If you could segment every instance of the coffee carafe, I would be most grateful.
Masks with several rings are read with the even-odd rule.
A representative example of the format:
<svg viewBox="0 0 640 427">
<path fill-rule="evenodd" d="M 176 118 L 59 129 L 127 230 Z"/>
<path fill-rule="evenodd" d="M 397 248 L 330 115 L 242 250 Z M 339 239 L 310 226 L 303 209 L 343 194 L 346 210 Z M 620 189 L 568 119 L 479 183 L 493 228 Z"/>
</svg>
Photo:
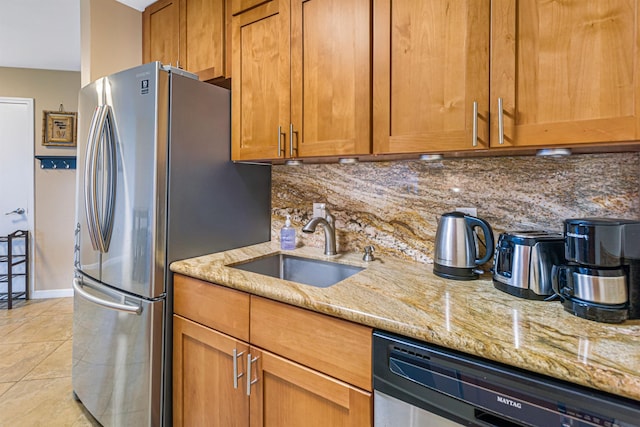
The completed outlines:
<svg viewBox="0 0 640 427">
<path fill-rule="evenodd" d="M 461 212 L 450 212 L 442 215 L 439 221 L 436 235 L 435 246 L 434 266 L 433 271 L 438 276 L 450 279 L 461 280 L 473 280 L 479 277 L 477 267 L 491 260 L 494 250 L 494 241 L 493 232 L 488 222 L 482 219 L 467 215 Z M 485 255 L 478 259 L 478 239 L 475 232 L 475 228 L 480 228 L 484 236 L 485 248 Z"/>
<path fill-rule="evenodd" d="M 564 265 L 553 266 L 552 275 L 553 289 L 560 299 L 565 310 L 580 317 L 596 321 L 611 323 L 618 323 L 628 319 L 640 319 L 640 221 L 604 218 L 584 218 L 564 220 L 565 257 L 568 263 Z"/>
</svg>

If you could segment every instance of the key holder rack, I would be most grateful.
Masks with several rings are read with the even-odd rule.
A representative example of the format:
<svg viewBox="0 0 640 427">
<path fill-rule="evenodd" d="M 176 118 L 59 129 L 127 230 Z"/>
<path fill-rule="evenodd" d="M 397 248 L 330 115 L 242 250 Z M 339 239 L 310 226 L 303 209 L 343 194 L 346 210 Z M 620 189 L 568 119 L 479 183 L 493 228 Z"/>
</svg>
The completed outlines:
<svg viewBox="0 0 640 427">
<path fill-rule="evenodd" d="M 41 169 L 76 169 L 76 156 L 35 156 L 36 159 L 40 160 L 40 165 Z"/>
</svg>

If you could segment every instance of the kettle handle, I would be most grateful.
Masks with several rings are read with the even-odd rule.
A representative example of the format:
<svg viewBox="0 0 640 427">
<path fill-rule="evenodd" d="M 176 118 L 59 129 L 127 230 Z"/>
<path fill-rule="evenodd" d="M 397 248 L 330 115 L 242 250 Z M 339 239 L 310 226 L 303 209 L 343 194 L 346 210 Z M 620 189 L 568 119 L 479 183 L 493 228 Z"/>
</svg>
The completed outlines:
<svg viewBox="0 0 640 427">
<path fill-rule="evenodd" d="M 475 260 L 476 265 L 481 265 L 489 261 L 492 257 L 495 249 L 494 238 L 493 232 L 488 222 L 480 218 L 465 215 L 465 219 L 470 228 L 480 227 L 483 231 L 484 237 L 485 238 L 486 252 L 483 258 Z"/>
</svg>

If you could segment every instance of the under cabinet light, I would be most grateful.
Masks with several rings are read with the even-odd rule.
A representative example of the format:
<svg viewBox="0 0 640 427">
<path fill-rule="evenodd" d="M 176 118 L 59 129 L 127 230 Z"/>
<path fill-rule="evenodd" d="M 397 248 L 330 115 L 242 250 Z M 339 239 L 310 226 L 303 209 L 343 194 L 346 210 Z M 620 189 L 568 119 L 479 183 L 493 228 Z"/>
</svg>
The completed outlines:
<svg viewBox="0 0 640 427">
<path fill-rule="evenodd" d="M 537 151 L 536 156 L 545 157 L 559 158 L 562 157 L 569 156 L 572 154 L 570 149 L 562 148 L 555 148 L 553 149 L 542 149 Z"/>
<path fill-rule="evenodd" d="M 436 161 L 444 159 L 442 158 L 444 157 L 440 154 L 423 154 L 418 158 L 422 161 Z"/>
<path fill-rule="evenodd" d="M 340 158 L 338 161 L 339 164 L 347 165 L 352 164 L 357 164 L 359 163 L 359 159 L 357 158 Z"/>
</svg>

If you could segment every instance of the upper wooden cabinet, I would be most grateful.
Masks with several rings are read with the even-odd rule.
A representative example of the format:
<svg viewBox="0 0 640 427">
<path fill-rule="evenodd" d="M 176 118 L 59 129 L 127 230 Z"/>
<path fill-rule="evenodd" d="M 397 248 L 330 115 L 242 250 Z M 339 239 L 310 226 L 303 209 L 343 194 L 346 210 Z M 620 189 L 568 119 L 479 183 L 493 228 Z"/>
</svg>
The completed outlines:
<svg viewBox="0 0 640 427">
<path fill-rule="evenodd" d="M 287 142 L 285 137 L 289 127 L 290 103 L 289 0 L 273 0 L 259 7 L 232 18 L 232 44 L 233 48 L 232 65 L 232 159 L 237 160 L 277 158 L 281 156 Z"/>
<path fill-rule="evenodd" d="M 230 22 L 231 10 L 229 0 L 161 0 L 146 8 L 143 14 L 143 60 L 146 62 L 158 60 L 166 64 L 171 64 L 195 73 L 204 81 L 230 77 L 231 71 L 230 50 Z"/>
<path fill-rule="evenodd" d="M 374 0 L 374 67 L 373 106 L 374 153 L 439 152 L 494 148 L 537 147 L 640 140 L 640 60 L 640 36 L 636 23 L 640 21 L 639 0 L 605 0 L 594 2 L 570 0 L 560 2 L 501 0 L 436 1 L 424 2 L 409 0 Z"/>
<path fill-rule="evenodd" d="M 489 58 L 490 0 L 429 1 L 401 0 L 374 0 L 374 42 L 373 129 L 374 153 L 398 153 L 465 150 L 487 148 L 489 144 L 488 120 L 489 110 Z"/>
<path fill-rule="evenodd" d="M 232 41 L 233 49 L 233 70 L 232 159 L 237 160 L 248 160 L 365 154 L 370 153 L 370 97 L 371 74 L 370 59 L 371 9 L 369 0 L 271 0 L 233 17 Z"/>
<path fill-rule="evenodd" d="M 547 146 L 551 145 L 627 141 L 640 139 L 640 35 L 637 25 L 640 20 L 640 0 L 563 1 L 559 2 L 539 1 L 492 0 L 491 111 L 491 147 Z M 500 116 L 504 124 L 504 139 L 500 138 Z M 497 109 L 500 98 L 503 105 L 502 110 Z"/>
<path fill-rule="evenodd" d="M 274 0 L 231 0 L 231 10 L 233 15 L 235 15 L 262 4 Z"/>
<path fill-rule="evenodd" d="M 147 7 L 142 15 L 143 31 L 143 62 L 159 61 L 165 64 L 175 65 L 180 61 L 179 52 L 179 25 L 180 25 L 178 0 L 160 0 Z"/>
</svg>

